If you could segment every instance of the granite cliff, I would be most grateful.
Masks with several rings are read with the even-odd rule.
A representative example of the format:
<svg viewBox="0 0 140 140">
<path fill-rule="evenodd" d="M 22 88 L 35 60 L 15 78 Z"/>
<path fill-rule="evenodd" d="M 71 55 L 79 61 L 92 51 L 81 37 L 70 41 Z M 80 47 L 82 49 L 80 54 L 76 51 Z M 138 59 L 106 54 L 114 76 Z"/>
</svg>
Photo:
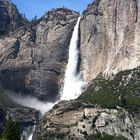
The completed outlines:
<svg viewBox="0 0 140 140">
<path fill-rule="evenodd" d="M 3 129 L 3 127 L 7 117 L 9 116 L 20 124 L 21 129 L 25 134 L 24 136 L 28 135 L 32 130 L 32 126 L 38 122 L 40 115 L 40 111 L 30 108 L 24 107 L 13 101 L 6 95 L 10 94 L 12 97 L 12 93 L 24 96 L 30 95 L 36 97 L 41 100 L 48 101 L 48 100 L 55 101 L 59 93 L 63 84 L 63 79 L 68 57 L 68 48 L 70 40 L 72 35 L 73 29 L 76 23 L 79 13 L 68 9 L 64 8 L 53 9 L 40 18 L 32 21 L 28 21 L 23 14 L 20 14 L 15 4 L 14 4 L 9 0 L 0 0 L 0 104 L 3 111 L 0 115 L 1 119 L 0 133 Z"/>
<path fill-rule="evenodd" d="M 10 32 L 15 30 L 15 29 L 20 27 L 24 25 L 28 22 L 26 18 L 25 19 L 24 15 L 20 14 L 15 4 L 10 1 L 11 0 L 0 0 L 0 36 L 3 36 L 9 33 Z"/>
<path fill-rule="evenodd" d="M 139 29 L 140 22 L 139 18 L 140 2 L 136 0 L 96 0 L 91 4 L 89 4 L 87 8 L 83 13 L 80 24 L 79 45 L 81 60 L 80 65 L 80 69 L 83 75 L 83 79 L 88 83 L 87 88 L 81 96 L 76 101 L 61 102 L 45 115 L 37 126 L 36 130 L 34 134 L 33 140 L 57 139 L 58 140 L 62 139 L 67 140 L 73 139 L 76 140 L 100 140 L 98 139 L 105 140 L 139 140 L 140 138 L 139 132 L 140 124 L 139 112 L 140 107 L 139 80 L 139 64 L 140 66 L 139 57 L 139 37 L 140 27 Z"/>
<path fill-rule="evenodd" d="M 0 63 L 0 70 L 1 72 L 0 76 L 1 82 L 4 88 L 11 90 L 18 93 L 22 93 L 26 95 L 29 94 L 37 97 L 41 100 L 54 100 L 59 93 L 63 84 L 63 78 L 67 61 L 68 55 L 68 48 L 71 36 L 72 36 L 73 29 L 79 15 L 78 13 L 64 8 L 60 8 L 58 9 L 54 9 L 43 16 L 39 22 L 35 25 L 32 23 L 27 23 L 23 26 L 17 29 L 12 32 L 6 37 L 0 38 L 0 48 L 1 52 Z M 14 13 L 18 14 L 16 9 Z M 13 18 L 17 15 L 12 15 Z M 6 7 L 7 11 L 10 10 Z M 4 21 L 4 23 L 8 21 Z"/>
<path fill-rule="evenodd" d="M 139 52 L 140 50 L 139 44 L 140 32 L 140 19 L 139 15 L 140 11 L 140 1 L 138 0 L 95 0 L 91 5 L 90 3 L 85 11 L 84 11 L 81 19 L 80 34 L 81 64 L 81 70 L 83 73 L 84 80 L 88 82 L 94 78 L 100 73 L 107 73 L 111 74 L 112 73 L 116 74 L 118 72 L 122 70 L 128 69 L 132 69 L 140 65 L 140 60 L 139 62 L 140 56 Z"/>
<path fill-rule="evenodd" d="M 140 19 L 139 15 L 140 11 L 140 4 L 139 0 L 94 0 L 94 2 L 88 5 L 87 9 L 82 13 L 79 30 L 79 42 L 80 58 L 78 68 L 81 71 L 84 81 L 88 83 L 87 88 L 79 98 L 73 101 L 63 101 L 56 105 L 51 111 L 47 112 L 39 123 L 39 112 L 34 109 L 24 107 L 12 101 L 7 95 L 14 93 L 24 96 L 28 95 L 36 97 L 42 101 L 55 101 L 59 98 L 59 94 L 63 87 L 64 75 L 68 58 L 69 45 L 75 25 L 80 13 L 64 8 L 52 9 L 39 19 L 33 21 L 29 21 L 22 15 L 18 11 L 15 5 L 9 0 L 0 0 L 0 87 L 0 110 L 0 131 L 2 131 L 7 116 L 11 116 L 13 120 L 17 120 L 25 132 L 29 127 L 38 124 L 34 133 L 33 140 L 63 140 L 71 139 L 76 140 L 106 140 L 140 140 L 140 91 L 139 87 L 140 83 L 140 67 L 140 53 L 139 55 L 140 47 Z"/>
</svg>

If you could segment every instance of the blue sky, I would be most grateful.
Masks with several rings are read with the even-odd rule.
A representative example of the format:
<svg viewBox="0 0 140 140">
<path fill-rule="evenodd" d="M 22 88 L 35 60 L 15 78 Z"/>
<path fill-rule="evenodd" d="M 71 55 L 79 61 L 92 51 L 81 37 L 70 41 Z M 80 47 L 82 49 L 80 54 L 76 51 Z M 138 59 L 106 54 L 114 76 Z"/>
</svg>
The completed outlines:
<svg viewBox="0 0 140 140">
<path fill-rule="evenodd" d="M 12 0 L 17 6 L 19 10 L 21 13 L 25 13 L 25 14 L 28 19 L 32 19 L 36 14 L 38 18 L 39 17 L 49 10 L 53 8 L 57 8 L 65 6 L 66 7 L 77 11 L 81 13 L 86 9 L 87 5 L 93 1 L 94 0 Z"/>
</svg>

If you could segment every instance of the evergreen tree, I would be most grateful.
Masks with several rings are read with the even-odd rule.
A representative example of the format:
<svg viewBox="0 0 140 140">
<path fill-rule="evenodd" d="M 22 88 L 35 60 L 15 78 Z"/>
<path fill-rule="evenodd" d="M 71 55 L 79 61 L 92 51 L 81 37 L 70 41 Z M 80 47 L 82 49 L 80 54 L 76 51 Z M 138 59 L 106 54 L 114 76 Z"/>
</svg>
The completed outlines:
<svg viewBox="0 0 140 140">
<path fill-rule="evenodd" d="M 2 140 L 20 140 L 20 131 L 17 123 L 15 122 L 10 118 L 9 119 L 6 123 L 2 136 Z"/>
</svg>

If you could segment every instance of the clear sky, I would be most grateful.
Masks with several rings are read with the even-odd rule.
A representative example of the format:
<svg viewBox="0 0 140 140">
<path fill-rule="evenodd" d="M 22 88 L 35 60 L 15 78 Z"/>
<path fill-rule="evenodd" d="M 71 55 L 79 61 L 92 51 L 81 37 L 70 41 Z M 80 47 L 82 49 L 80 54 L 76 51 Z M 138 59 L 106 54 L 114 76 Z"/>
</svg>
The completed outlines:
<svg viewBox="0 0 140 140">
<path fill-rule="evenodd" d="M 32 19 L 36 14 L 38 18 L 39 17 L 49 10 L 53 8 L 60 8 L 64 6 L 64 7 L 72 9 L 81 13 L 82 13 L 84 9 L 85 10 L 88 4 L 89 4 L 94 0 L 12 0 L 17 6 L 20 12 L 21 13 L 25 14 L 28 19 Z"/>
</svg>

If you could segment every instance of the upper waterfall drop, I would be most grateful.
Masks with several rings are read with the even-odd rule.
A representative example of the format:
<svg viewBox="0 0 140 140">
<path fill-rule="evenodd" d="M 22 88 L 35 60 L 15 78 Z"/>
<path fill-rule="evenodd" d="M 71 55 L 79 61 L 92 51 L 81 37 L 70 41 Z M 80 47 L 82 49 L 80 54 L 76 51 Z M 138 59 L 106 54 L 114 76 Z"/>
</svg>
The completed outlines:
<svg viewBox="0 0 140 140">
<path fill-rule="evenodd" d="M 79 73 L 77 73 L 77 69 L 79 58 L 78 42 L 79 40 L 79 29 L 80 21 L 80 17 L 79 17 L 75 26 L 74 29 L 70 43 L 69 50 L 69 57 L 67 67 L 65 74 L 64 85 L 61 97 L 61 100 L 69 100 L 77 98 L 81 93 L 82 92 L 82 88 L 85 83 L 83 82 L 81 78 L 81 74 Z"/>
</svg>

